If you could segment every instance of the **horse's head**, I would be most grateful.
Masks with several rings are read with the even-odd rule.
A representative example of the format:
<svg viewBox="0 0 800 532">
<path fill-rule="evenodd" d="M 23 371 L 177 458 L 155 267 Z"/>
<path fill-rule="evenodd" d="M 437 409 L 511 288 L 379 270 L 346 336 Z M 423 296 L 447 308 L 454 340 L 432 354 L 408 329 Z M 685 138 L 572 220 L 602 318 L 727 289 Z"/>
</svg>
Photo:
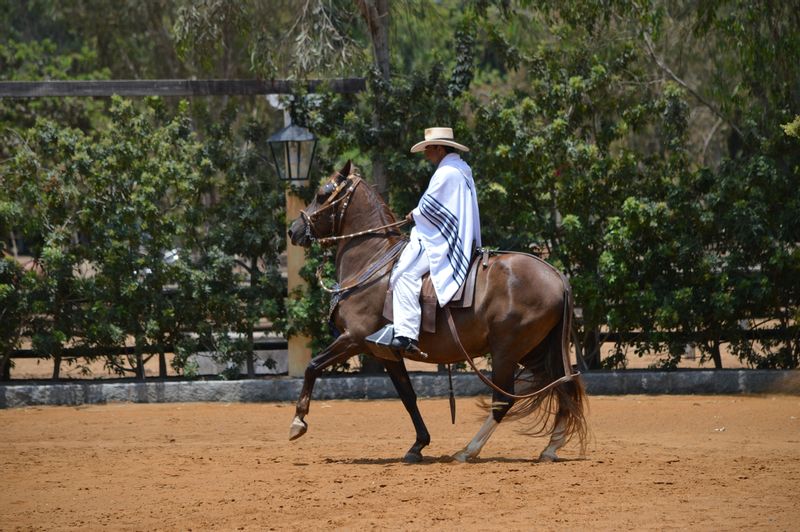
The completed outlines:
<svg viewBox="0 0 800 532">
<path fill-rule="evenodd" d="M 341 220 L 354 184 L 353 176 L 358 175 L 358 169 L 348 161 L 338 172 L 334 172 L 325 183 L 318 188 L 312 201 L 291 224 L 288 231 L 289 237 L 293 245 L 308 246 L 315 240 L 326 237 L 333 236 L 341 224 Z"/>
</svg>

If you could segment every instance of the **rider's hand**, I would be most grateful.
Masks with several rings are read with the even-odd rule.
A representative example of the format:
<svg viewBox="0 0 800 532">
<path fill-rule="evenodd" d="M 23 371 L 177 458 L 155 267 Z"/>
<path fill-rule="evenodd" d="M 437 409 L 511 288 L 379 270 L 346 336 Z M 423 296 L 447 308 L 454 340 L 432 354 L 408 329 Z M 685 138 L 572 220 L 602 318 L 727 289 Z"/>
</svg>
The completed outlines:
<svg viewBox="0 0 800 532">
<path fill-rule="evenodd" d="M 409 223 L 413 223 L 414 221 L 413 217 L 412 212 L 410 212 L 406 215 L 405 220 L 405 221 Z"/>
</svg>

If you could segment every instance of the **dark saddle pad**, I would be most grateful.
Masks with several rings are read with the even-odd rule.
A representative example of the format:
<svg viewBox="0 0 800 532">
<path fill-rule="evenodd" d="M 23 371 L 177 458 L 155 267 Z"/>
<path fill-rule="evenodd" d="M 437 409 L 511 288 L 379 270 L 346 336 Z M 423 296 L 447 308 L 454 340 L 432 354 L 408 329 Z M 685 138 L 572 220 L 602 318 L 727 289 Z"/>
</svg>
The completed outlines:
<svg viewBox="0 0 800 532">
<path fill-rule="evenodd" d="M 466 278 L 452 299 L 446 306 L 452 308 L 470 308 L 474 303 L 474 297 L 478 268 L 481 263 L 485 268 L 488 264 L 489 251 L 476 251 L 473 257 Z M 421 328 L 423 332 L 436 333 L 436 315 L 439 307 L 434 288 L 429 274 L 425 274 L 423 280 L 420 297 L 422 311 Z M 387 292 L 383 309 L 383 317 L 393 323 L 393 292 L 390 288 Z"/>
</svg>

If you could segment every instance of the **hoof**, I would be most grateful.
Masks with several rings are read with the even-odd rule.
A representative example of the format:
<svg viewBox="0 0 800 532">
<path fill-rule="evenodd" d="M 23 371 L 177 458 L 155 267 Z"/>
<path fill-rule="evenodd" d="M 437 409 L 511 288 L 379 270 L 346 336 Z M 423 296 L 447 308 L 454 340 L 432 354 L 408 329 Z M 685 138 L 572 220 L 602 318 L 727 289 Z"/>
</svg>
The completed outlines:
<svg viewBox="0 0 800 532">
<path fill-rule="evenodd" d="M 452 458 L 456 461 L 461 462 L 459 463 L 464 463 L 468 462 L 471 457 L 466 450 L 462 450 L 454 454 Z"/>
<path fill-rule="evenodd" d="M 550 453 L 542 452 L 539 457 L 538 462 L 543 463 L 552 463 L 558 461 L 558 456 L 554 453 Z"/>
<path fill-rule="evenodd" d="M 298 438 L 302 436 L 307 432 L 308 426 L 306 422 L 299 418 L 296 415 L 292 422 L 290 429 L 289 437 L 290 441 Z"/>
<path fill-rule="evenodd" d="M 402 460 L 405 463 L 420 463 L 424 460 L 421 453 L 409 451 L 405 455 Z"/>
</svg>

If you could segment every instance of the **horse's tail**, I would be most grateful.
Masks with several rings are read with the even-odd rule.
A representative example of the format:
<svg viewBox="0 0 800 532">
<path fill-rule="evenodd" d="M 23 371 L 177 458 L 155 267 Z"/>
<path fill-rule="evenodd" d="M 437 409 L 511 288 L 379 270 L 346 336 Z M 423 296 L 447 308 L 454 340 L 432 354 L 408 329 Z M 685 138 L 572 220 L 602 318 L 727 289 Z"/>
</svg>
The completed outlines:
<svg viewBox="0 0 800 532">
<path fill-rule="evenodd" d="M 530 398 L 516 401 L 506 416 L 506 420 L 529 418 L 525 433 L 538 436 L 552 433 L 557 423 L 561 421 L 565 442 L 577 437 L 583 454 L 588 437 L 588 428 L 585 412 L 588 402 L 582 377 L 577 373 L 571 379 Z M 519 362 L 526 368 L 518 374 L 515 384 L 515 393 L 522 394 L 538 389 L 568 374 L 573 375 L 569 357 L 569 343 L 573 311 L 573 303 L 570 287 L 566 278 L 562 276 L 564 287 L 563 313 L 558 323 L 548 334 L 544 341 Z"/>
</svg>

